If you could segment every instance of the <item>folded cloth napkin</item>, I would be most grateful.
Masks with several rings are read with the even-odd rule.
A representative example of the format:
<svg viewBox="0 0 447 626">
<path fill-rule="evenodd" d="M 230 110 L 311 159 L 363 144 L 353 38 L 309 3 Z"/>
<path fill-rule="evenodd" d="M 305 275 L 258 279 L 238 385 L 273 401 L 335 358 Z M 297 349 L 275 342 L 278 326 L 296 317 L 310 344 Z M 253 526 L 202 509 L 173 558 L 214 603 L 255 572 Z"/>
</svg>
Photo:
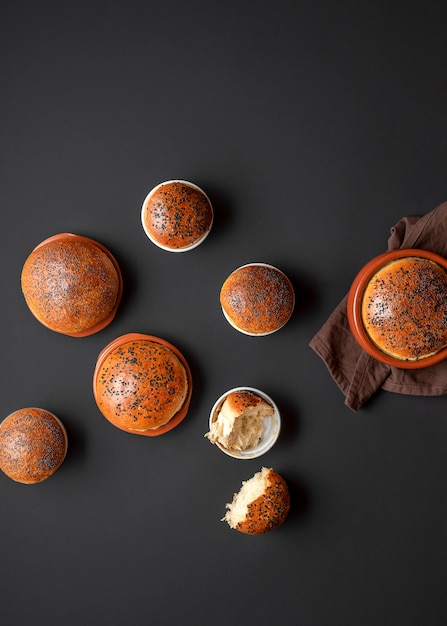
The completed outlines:
<svg viewBox="0 0 447 626">
<path fill-rule="evenodd" d="M 407 370 L 401 369 L 384 364 L 369 356 L 359 345 L 351 333 L 347 316 L 347 294 L 311 341 L 309 345 L 323 360 L 333 378 L 345 396 L 345 404 L 354 411 L 360 409 L 371 397 L 379 389 L 402 394 L 425 396 L 439 396 L 447 393 L 447 360 L 427 368 Z M 411 248 L 426 249 L 447 257 L 447 202 L 444 202 L 429 213 L 421 217 L 404 217 L 391 229 L 388 241 L 388 250 L 403 248 Z"/>
</svg>

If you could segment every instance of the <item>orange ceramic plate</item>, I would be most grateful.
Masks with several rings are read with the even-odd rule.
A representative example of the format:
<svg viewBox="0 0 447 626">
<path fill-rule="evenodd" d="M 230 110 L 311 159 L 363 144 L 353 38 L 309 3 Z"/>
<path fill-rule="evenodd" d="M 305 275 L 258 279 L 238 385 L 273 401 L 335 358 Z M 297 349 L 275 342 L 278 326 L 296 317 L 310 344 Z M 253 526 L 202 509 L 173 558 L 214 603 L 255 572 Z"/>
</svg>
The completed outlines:
<svg viewBox="0 0 447 626">
<path fill-rule="evenodd" d="M 107 317 L 97 324 L 88 329 L 78 333 L 60 333 L 75 337 L 84 337 L 92 335 L 102 330 L 110 324 L 114 318 L 118 309 L 121 300 L 123 289 L 123 283 L 121 271 L 117 261 L 108 249 L 100 243 L 90 238 L 70 233 L 60 233 L 46 239 L 36 246 L 35 250 L 50 242 L 71 239 L 75 241 L 84 242 L 92 244 L 105 253 L 114 266 L 117 273 L 119 283 L 118 286 L 118 292 L 115 304 L 112 310 Z M 54 331 L 55 330 L 46 324 L 46 323 L 39 319 L 40 323 Z"/>
<path fill-rule="evenodd" d="M 117 338 L 107 345 L 101 352 L 98 357 L 93 377 L 93 390 L 95 401 L 97 401 L 96 390 L 98 376 L 104 362 L 108 355 L 121 345 L 134 341 L 143 340 L 148 340 L 166 346 L 178 357 L 185 369 L 187 378 L 188 386 L 187 395 L 181 409 L 175 414 L 171 420 L 162 426 L 156 429 L 150 429 L 146 431 L 134 431 L 112 424 L 116 427 L 131 434 L 142 435 L 152 437 L 158 436 L 170 431 L 180 424 L 186 416 L 188 411 L 192 393 L 192 377 L 190 369 L 185 358 L 177 348 L 165 340 L 154 336 L 137 333 L 128 333 Z"/>
<path fill-rule="evenodd" d="M 381 351 L 371 340 L 364 327 L 361 314 L 363 297 L 366 286 L 377 271 L 389 262 L 406 257 L 417 257 L 433 261 L 447 271 L 447 259 L 431 251 L 407 248 L 389 251 L 377 256 L 367 263 L 356 276 L 349 291 L 347 303 L 347 312 L 349 324 L 352 332 L 359 345 L 372 357 L 391 366 L 403 369 L 419 369 L 428 367 L 444 360 L 447 356 L 447 347 L 428 357 L 414 361 L 397 359 Z"/>
</svg>

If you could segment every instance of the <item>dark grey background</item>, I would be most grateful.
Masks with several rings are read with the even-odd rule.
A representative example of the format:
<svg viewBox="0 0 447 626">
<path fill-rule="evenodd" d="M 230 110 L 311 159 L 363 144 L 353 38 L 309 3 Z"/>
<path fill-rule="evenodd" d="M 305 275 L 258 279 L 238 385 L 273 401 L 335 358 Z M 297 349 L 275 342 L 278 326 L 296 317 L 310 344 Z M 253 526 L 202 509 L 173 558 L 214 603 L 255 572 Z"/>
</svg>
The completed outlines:
<svg viewBox="0 0 447 626">
<path fill-rule="evenodd" d="M 446 620 L 447 501 L 447 399 L 415 398 L 380 392 L 357 414 L 344 407 L 343 396 L 308 343 L 347 290 L 364 262 L 385 250 L 390 227 L 403 216 L 426 213 L 447 198 L 447 99 L 446 44 L 443 2 L 178 1 L 154 2 L 5 2 L 0 7 L 1 107 L 0 111 L 1 267 L 2 279 L 1 412 L 4 417 L 20 407 L 41 406 L 56 413 L 66 425 L 70 440 L 69 455 L 60 470 L 44 484 L 24 487 L 0 475 L 1 585 L 1 626 L 240 625 L 297 623 L 301 626 L 439 626 Z M 50 235 L 68 231 L 98 239 L 115 254 L 124 272 L 125 294 L 115 322 L 96 336 L 77 340 L 50 332 L 31 317 L 20 292 L 20 269 L 32 248 Z M 189 360 L 195 384 L 189 417 L 173 432 L 154 439 L 129 435 L 113 428 L 97 410 L 90 387 L 97 354 L 111 340 L 127 331 L 155 334 L 175 344 Z M 295 316 L 283 330 L 266 338 L 248 338 L 226 323 L 219 306 L 219 286 L 233 269 L 252 260 L 273 263 L 289 275 L 298 294 Z M 283 429 L 276 447 L 261 459 L 241 462 L 225 456 L 205 439 L 210 408 L 220 394 L 238 384 L 259 387 L 274 398 L 282 411 Z M 140 225 L 140 205 L 151 187 L 172 177 L 191 180 L 206 190 L 215 207 L 215 227 L 203 246 L 182 255 L 161 251 L 148 241 Z M 263 537 L 244 537 L 219 521 L 234 491 L 262 465 L 272 466 L 287 479 L 292 495 L 292 512 L 283 527 Z"/>
</svg>

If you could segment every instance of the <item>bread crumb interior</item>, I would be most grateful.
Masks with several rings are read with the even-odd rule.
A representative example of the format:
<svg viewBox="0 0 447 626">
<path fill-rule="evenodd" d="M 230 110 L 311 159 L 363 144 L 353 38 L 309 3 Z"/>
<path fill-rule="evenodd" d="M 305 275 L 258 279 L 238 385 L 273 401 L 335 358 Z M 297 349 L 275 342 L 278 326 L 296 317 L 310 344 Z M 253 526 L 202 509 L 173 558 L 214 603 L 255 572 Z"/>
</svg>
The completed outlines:
<svg viewBox="0 0 447 626">
<path fill-rule="evenodd" d="M 231 528 L 236 528 L 238 524 L 245 522 L 250 504 L 262 496 L 269 485 L 268 477 L 271 470 L 264 467 L 252 477 L 243 483 L 239 492 L 235 493 L 232 502 L 226 505 L 227 511 L 222 521 L 227 521 Z"/>
</svg>

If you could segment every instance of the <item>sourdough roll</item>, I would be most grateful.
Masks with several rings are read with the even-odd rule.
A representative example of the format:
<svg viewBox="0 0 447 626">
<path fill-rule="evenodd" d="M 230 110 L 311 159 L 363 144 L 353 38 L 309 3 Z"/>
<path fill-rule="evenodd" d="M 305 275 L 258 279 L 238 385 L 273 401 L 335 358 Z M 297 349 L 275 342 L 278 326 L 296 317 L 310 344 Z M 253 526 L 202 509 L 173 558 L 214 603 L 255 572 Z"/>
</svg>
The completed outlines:
<svg viewBox="0 0 447 626">
<path fill-rule="evenodd" d="M 220 302 L 224 315 L 229 323 L 240 332 L 250 335 L 267 335 L 277 331 L 285 325 L 292 315 L 295 303 L 295 296 L 291 282 L 283 272 L 273 266 L 262 263 L 252 263 L 241 267 L 232 272 L 224 282 L 220 292 Z"/>
<path fill-rule="evenodd" d="M 285 521 L 290 509 L 290 494 L 285 480 L 275 471 L 271 468 L 263 467 L 259 472 L 255 473 L 253 477 L 243 482 L 240 490 L 234 494 L 232 502 L 226 505 L 227 511 L 222 521 L 226 521 L 231 528 L 250 535 L 259 535 L 277 528 Z"/>
<path fill-rule="evenodd" d="M 177 354 L 167 345 L 148 339 L 131 339 L 127 341 L 123 341 L 112 348 L 98 364 L 94 377 L 94 393 L 96 402 L 101 413 L 114 425 L 129 432 L 140 433 L 157 430 L 167 424 L 182 410 L 190 390 L 186 368 Z"/>
<path fill-rule="evenodd" d="M 250 391 L 240 390 L 232 392 L 228 395 L 214 417 L 209 431 L 205 436 L 214 444 L 218 443 L 228 450 L 248 450 L 259 444 L 264 428 L 264 419 L 273 416 L 274 410 L 273 406 L 258 395 Z"/>
<path fill-rule="evenodd" d="M 33 315 L 45 326 L 53 331 L 68 335 L 77 336 L 87 335 L 100 330 L 111 321 L 116 311 L 121 293 L 121 275 L 115 260 L 103 246 L 87 238 L 68 234 L 64 234 L 47 239 L 33 250 L 26 260 L 22 269 L 21 280 L 22 291 L 26 302 Z"/>
<path fill-rule="evenodd" d="M 363 295 L 361 315 L 364 327 L 372 342 L 383 352 L 397 359 L 412 361 L 421 360 L 435 354 L 447 345 L 447 275 L 443 268 L 436 263 L 428 259 L 410 256 L 393 260 L 377 271 L 367 284 Z"/>
<path fill-rule="evenodd" d="M 204 191 L 194 184 L 183 180 L 171 180 L 157 185 L 147 196 L 143 204 L 141 215 L 142 225 L 148 237 L 157 245 L 163 249 L 173 252 L 180 252 L 192 249 L 204 241 L 211 229 L 213 221 L 213 210 L 210 200 Z"/>
<path fill-rule="evenodd" d="M 42 482 L 51 476 L 60 466 L 65 458 L 68 444 L 66 431 L 61 421 L 50 412 L 40 408 L 24 408 L 16 411 L 3 420 L 0 426 L 0 468 L 8 477 L 17 482 L 31 484 Z"/>
</svg>

